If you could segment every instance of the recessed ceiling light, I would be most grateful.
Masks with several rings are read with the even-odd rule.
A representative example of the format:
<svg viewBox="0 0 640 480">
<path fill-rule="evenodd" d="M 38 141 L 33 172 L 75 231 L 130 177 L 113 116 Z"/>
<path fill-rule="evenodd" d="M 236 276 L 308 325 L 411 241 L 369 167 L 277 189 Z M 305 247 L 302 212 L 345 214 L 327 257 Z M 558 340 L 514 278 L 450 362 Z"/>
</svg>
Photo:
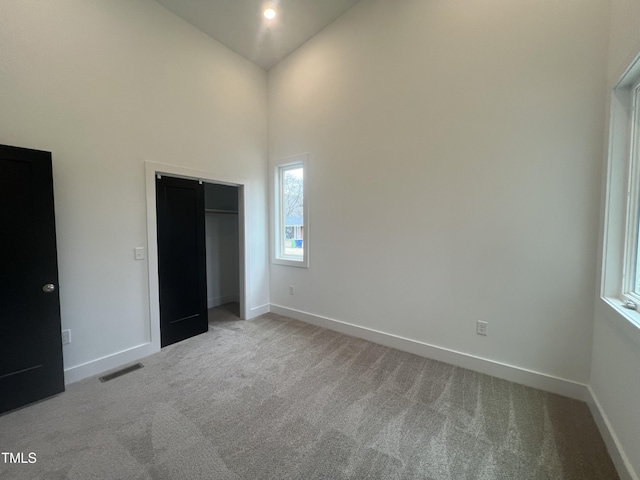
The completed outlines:
<svg viewBox="0 0 640 480">
<path fill-rule="evenodd" d="M 268 7 L 270 8 L 265 9 L 263 13 L 265 17 L 266 18 L 270 20 L 276 17 L 276 12 L 272 7 Z"/>
</svg>

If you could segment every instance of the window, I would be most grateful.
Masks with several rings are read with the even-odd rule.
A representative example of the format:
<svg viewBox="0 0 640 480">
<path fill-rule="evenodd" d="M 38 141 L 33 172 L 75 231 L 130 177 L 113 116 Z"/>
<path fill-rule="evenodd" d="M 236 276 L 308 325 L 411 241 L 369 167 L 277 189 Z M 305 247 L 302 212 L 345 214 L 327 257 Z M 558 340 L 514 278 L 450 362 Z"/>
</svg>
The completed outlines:
<svg viewBox="0 0 640 480">
<path fill-rule="evenodd" d="M 308 235 L 308 204 L 305 194 L 307 162 L 307 155 L 298 155 L 272 163 L 273 168 L 272 183 L 273 200 L 272 207 L 272 230 L 273 252 L 272 261 L 277 264 L 304 267 L 308 267 L 308 252 L 309 248 Z"/>
<path fill-rule="evenodd" d="M 640 65 L 640 55 L 626 71 L 614 89 L 611 98 L 611 111 L 609 141 L 603 258 L 602 297 L 640 327 L 640 256 Z"/>
</svg>

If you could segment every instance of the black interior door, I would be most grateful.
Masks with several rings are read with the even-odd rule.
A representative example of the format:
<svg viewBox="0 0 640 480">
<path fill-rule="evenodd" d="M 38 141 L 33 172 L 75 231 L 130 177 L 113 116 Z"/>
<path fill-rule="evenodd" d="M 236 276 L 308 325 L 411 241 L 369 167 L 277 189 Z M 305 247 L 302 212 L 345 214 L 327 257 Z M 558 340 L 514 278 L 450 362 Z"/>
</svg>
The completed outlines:
<svg viewBox="0 0 640 480">
<path fill-rule="evenodd" d="M 206 284 L 205 233 L 204 200 L 204 186 L 197 181 L 163 176 L 156 179 L 157 228 L 161 337 L 161 346 L 163 347 L 208 331 Z"/>
<path fill-rule="evenodd" d="M 0 414 L 64 391 L 64 380 L 60 318 L 51 154 L 46 152 L 0 145 Z"/>
</svg>

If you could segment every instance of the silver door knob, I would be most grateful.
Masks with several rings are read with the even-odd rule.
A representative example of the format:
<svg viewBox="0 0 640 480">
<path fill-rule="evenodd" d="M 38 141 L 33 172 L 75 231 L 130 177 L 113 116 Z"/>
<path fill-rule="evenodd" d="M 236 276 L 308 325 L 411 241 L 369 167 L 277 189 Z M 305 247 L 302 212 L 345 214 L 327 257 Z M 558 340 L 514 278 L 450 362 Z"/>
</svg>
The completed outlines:
<svg viewBox="0 0 640 480">
<path fill-rule="evenodd" d="M 50 284 L 46 284 L 42 287 L 42 291 L 45 293 L 50 293 L 54 292 L 56 288 L 54 284 L 48 283 Z"/>
</svg>

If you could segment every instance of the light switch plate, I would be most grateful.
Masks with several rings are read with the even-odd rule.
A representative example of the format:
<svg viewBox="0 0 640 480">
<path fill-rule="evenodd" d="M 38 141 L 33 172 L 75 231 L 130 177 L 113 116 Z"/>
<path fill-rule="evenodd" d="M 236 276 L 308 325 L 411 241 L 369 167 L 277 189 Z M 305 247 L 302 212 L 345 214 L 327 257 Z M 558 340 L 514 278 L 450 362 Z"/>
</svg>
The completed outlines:
<svg viewBox="0 0 640 480">
<path fill-rule="evenodd" d="M 134 249 L 135 259 L 138 260 L 143 260 L 145 257 L 144 247 L 137 247 Z"/>
</svg>

